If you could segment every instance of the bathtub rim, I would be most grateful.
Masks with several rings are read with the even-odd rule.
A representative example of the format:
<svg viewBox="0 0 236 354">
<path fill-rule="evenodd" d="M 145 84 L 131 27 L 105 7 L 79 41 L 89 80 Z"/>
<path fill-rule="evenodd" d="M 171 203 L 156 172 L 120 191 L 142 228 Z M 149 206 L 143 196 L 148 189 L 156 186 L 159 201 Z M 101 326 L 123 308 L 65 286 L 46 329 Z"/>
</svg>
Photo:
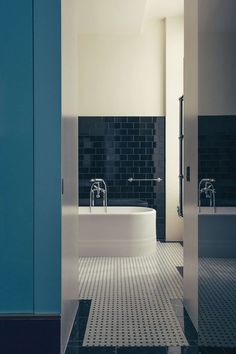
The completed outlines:
<svg viewBox="0 0 236 354">
<path fill-rule="evenodd" d="M 120 215 L 124 216 L 126 215 L 128 216 L 135 215 L 135 216 L 149 213 L 156 214 L 157 214 L 157 212 L 154 208 L 144 207 L 136 206 L 138 207 L 130 206 L 108 206 L 107 208 L 108 212 L 106 214 L 105 212 L 105 208 L 100 206 L 94 207 L 92 207 L 92 212 L 90 212 L 90 207 L 88 206 L 78 206 L 78 215 L 81 216 L 99 216 L 106 216 L 113 215 L 111 216 Z M 110 208 L 111 209 L 115 212 L 115 209 L 127 211 L 122 213 L 121 212 L 117 212 L 109 213 Z M 85 210 L 88 212 L 79 212 L 83 210 Z M 129 213 L 128 210 L 129 210 L 131 211 Z M 96 212 L 96 211 L 100 211 L 101 212 Z"/>
<path fill-rule="evenodd" d="M 198 214 L 199 216 L 204 215 L 213 215 L 211 216 L 218 215 L 235 215 L 236 213 L 236 207 L 230 207 L 224 206 L 226 207 L 216 207 L 216 211 L 215 214 L 212 207 L 201 207 L 201 211 L 198 211 Z"/>
</svg>

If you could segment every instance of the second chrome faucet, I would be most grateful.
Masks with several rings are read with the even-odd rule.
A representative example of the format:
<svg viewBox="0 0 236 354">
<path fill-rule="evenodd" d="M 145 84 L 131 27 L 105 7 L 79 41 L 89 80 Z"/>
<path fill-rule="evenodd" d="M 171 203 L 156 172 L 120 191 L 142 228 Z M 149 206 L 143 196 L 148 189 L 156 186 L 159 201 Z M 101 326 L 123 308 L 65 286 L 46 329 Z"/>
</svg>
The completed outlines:
<svg viewBox="0 0 236 354">
<path fill-rule="evenodd" d="M 206 199 L 208 199 L 210 207 L 213 207 L 214 213 L 216 212 L 216 200 L 215 196 L 216 192 L 215 188 L 213 184 L 215 181 L 215 179 L 209 178 L 204 178 L 200 180 L 198 190 L 198 197 L 199 213 L 201 210 L 201 195 L 204 194 Z"/>
<path fill-rule="evenodd" d="M 91 184 L 90 191 L 90 212 L 92 211 L 92 207 L 95 206 L 95 194 L 97 199 L 103 198 L 103 205 L 105 209 L 106 213 L 107 211 L 107 188 L 106 184 L 104 180 L 99 178 L 95 178 L 90 180 Z"/>
</svg>

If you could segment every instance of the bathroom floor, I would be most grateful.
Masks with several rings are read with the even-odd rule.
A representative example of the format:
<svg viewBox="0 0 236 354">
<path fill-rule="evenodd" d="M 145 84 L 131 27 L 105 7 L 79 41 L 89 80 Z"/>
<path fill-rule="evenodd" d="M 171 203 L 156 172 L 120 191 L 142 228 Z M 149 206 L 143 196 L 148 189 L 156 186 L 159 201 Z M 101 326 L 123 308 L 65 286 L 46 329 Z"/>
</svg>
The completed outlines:
<svg viewBox="0 0 236 354">
<path fill-rule="evenodd" d="M 209 346 L 226 347 L 231 348 L 232 353 L 236 353 L 236 301 L 235 297 L 236 289 L 236 259 L 212 258 L 200 258 L 199 261 L 199 343 L 203 346 Z"/>
<path fill-rule="evenodd" d="M 175 266 L 182 266 L 182 247 L 178 244 L 170 244 L 158 243 L 154 256 L 140 257 L 81 258 L 79 263 L 81 288 L 80 293 L 80 299 L 92 299 L 90 312 L 83 342 L 83 346 L 183 346 L 188 344 L 171 304 L 171 299 L 182 299 L 182 278 Z"/>
<path fill-rule="evenodd" d="M 195 331 L 183 307 L 182 302 L 183 293 L 182 285 L 183 248 L 180 243 L 162 243 L 158 242 L 155 253 L 151 256 L 139 257 L 87 257 L 79 259 L 80 299 L 78 313 L 66 354 L 85 353 L 171 353 L 198 353 L 196 346 L 197 340 Z"/>
</svg>

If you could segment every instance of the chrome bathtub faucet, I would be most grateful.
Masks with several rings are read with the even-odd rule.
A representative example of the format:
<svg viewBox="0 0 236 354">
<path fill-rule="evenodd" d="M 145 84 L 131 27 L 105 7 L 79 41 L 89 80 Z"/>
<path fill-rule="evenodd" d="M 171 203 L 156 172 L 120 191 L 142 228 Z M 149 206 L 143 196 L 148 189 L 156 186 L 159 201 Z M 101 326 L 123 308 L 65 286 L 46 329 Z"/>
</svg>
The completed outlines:
<svg viewBox="0 0 236 354">
<path fill-rule="evenodd" d="M 198 197 L 199 213 L 201 210 L 201 196 L 204 192 L 206 198 L 209 199 L 209 206 L 214 208 L 213 209 L 214 213 L 216 212 L 216 205 L 215 196 L 216 192 L 215 188 L 213 184 L 215 181 L 215 179 L 209 178 L 204 178 L 200 180 L 198 188 Z M 203 185 L 204 183 L 204 187 Z"/>
<path fill-rule="evenodd" d="M 103 198 L 103 205 L 105 208 L 105 212 L 107 212 L 107 187 L 105 182 L 103 179 L 95 178 L 90 180 L 91 185 L 90 190 L 90 212 L 92 212 L 92 207 L 95 206 L 95 193 L 97 199 Z"/>
</svg>

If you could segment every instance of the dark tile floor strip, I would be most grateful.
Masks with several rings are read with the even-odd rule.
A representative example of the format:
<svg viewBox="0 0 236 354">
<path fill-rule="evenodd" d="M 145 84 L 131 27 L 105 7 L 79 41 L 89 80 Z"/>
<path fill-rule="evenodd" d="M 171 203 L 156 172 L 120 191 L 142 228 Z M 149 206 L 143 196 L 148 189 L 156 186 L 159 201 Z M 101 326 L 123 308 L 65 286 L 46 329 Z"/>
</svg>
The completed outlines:
<svg viewBox="0 0 236 354">
<path fill-rule="evenodd" d="M 183 266 L 178 266 L 176 267 L 181 276 L 183 277 Z"/>
<path fill-rule="evenodd" d="M 91 305 L 91 301 L 93 300 L 80 300 L 79 302 L 79 306 L 77 314 L 78 317 L 88 317 L 89 315 Z"/>
<path fill-rule="evenodd" d="M 91 306 L 91 300 L 80 300 L 79 303 L 79 307 L 77 313 L 72 330 L 66 352 L 66 354 L 74 354 L 79 347 L 82 347 L 83 342 L 87 324 L 90 310 Z"/>
</svg>

